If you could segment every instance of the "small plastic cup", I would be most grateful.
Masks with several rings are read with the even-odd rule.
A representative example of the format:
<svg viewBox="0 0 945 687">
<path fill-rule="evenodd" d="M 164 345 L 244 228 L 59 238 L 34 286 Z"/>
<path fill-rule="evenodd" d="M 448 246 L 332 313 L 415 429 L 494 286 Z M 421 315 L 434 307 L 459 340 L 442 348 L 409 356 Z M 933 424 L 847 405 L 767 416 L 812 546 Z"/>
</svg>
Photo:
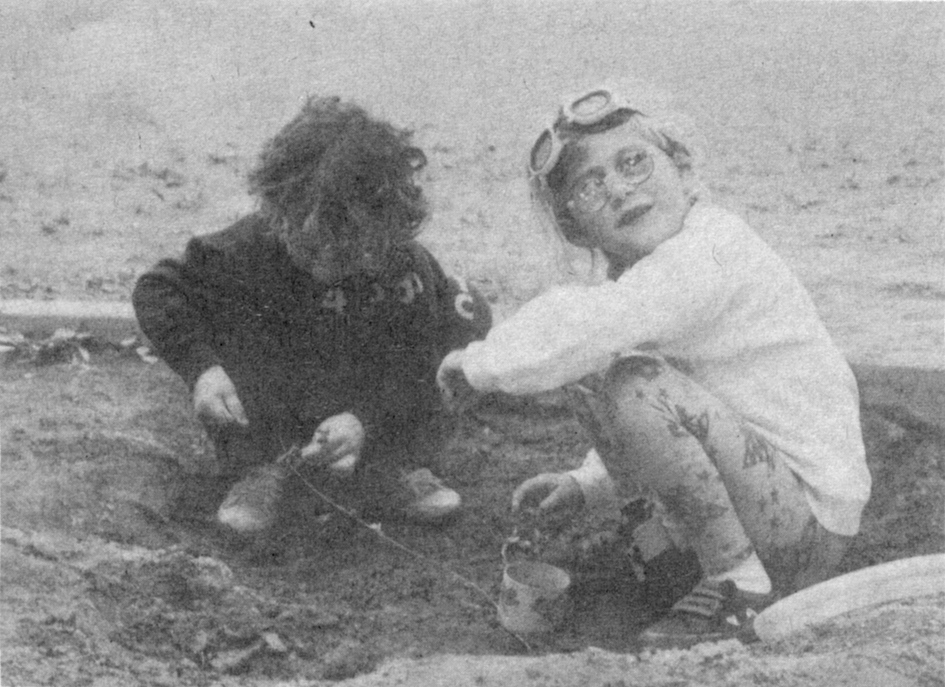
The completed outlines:
<svg viewBox="0 0 945 687">
<path fill-rule="evenodd" d="M 560 568 L 542 562 L 526 561 L 508 565 L 504 571 L 498 609 L 499 622 L 509 631 L 521 634 L 544 634 L 552 631 L 561 624 L 568 612 L 568 601 L 567 592 L 571 582 L 569 574 Z"/>
</svg>

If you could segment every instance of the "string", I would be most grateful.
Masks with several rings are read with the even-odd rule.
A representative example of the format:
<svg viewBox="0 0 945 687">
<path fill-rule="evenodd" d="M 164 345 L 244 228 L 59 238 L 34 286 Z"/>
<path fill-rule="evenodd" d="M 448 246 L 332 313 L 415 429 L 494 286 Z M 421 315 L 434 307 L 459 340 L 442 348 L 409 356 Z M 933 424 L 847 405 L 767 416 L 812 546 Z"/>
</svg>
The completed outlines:
<svg viewBox="0 0 945 687">
<path fill-rule="evenodd" d="M 394 539 L 382 531 L 380 524 L 372 524 L 359 517 L 356 513 L 335 501 L 318 489 L 298 471 L 297 466 L 301 458 L 300 448 L 296 445 L 277 458 L 275 463 L 287 467 L 301 482 L 308 489 L 330 506 L 357 524 L 369 530 L 386 543 L 422 562 L 431 563 L 439 567 L 482 596 L 498 611 L 498 604 L 489 594 L 474 582 L 453 569 L 446 563 L 429 557 Z M 506 631 L 517 640 L 531 653 L 532 647 L 525 639 L 516 633 L 503 627 Z M 503 561 L 505 554 L 505 547 L 503 546 Z"/>
</svg>

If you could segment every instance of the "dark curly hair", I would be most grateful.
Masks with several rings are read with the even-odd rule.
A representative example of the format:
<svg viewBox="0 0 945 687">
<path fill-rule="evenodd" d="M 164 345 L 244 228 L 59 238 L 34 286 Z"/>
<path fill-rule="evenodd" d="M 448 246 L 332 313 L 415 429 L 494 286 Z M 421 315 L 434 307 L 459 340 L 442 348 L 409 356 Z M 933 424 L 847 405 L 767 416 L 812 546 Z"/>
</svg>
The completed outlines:
<svg viewBox="0 0 945 687">
<path fill-rule="evenodd" d="M 260 210 L 276 233 L 285 238 L 314 227 L 348 243 L 377 240 L 371 233 L 386 232 L 385 240 L 395 244 L 414 237 L 427 215 L 427 204 L 421 188 L 414 182 L 414 174 L 426 164 L 424 152 L 411 144 L 412 133 L 374 119 L 358 105 L 343 102 L 337 97 L 310 97 L 296 117 L 263 146 L 257 165 L 248 176 L 249 192 L 260 199 Z"/>
</svg>

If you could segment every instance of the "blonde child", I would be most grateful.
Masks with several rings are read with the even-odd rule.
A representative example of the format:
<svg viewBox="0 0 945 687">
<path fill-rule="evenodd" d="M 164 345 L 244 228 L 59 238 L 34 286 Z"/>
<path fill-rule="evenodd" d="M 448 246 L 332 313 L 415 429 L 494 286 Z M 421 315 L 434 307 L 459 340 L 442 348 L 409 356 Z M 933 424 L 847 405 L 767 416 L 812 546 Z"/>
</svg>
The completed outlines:
<svg viewBox="0 0 945 687">
<path fill-rule="evenodd" d="M 491 331 L 485 340 L 448 354 L 437 377 L 448 398 L 468 384 L 477 391 L 532 394 L 579 382 L 592 387 L 595 419 L 605 435 L 577 471 L 542 474 L 523 483 L 513 494 L 513 509 L 535 502 L 541 512 L 593 502 L 610 489 L 611 482 L 641 490 L 656 502 L 674 536 L 697 553 L 704 579 L 640 637 L 647 644 L 678 647 L 745 634 L 752 616 L 781 595 L 830 576 L 857 527 L 871 488 L 859 423 L 858 391 L 851 370 L 819 319 L 809 295 L 784 263 L 736 216 L 702 199 L 690 143 L 667 122 L 639 111 L 604 87 L 567 102 L 533 147 L 528 165 L 532 190 L 566 242 L 599 252 L 606 259 L 609 279 L 599 284 L 558 286 L 537 297 Z"/>
</svg>

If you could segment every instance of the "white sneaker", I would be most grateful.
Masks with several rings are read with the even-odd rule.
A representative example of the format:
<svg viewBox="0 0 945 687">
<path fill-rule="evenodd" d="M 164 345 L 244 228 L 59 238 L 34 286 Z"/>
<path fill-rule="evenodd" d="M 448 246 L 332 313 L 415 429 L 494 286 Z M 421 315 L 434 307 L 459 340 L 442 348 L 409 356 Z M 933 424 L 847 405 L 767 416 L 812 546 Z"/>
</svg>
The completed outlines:
<svg viewBox="0 0 945 687">
<path fill-rule="evenodd" d="M 227 496 L 217 511 L 217 518 L 220 523 L 241 534 L 255 534 L 269 529 L 277 522 L 279 505 L 282 497 L 284 481 L 287 475 L 286 469 L 280 465 L 271 464 L 254 468 L 231 488 Z"/>
<path fill-rule="evenodd" d="M 460 507 L 462 502 L 459 493 L 445 486 L 429 469 L 422 468 L 403 475 L 401 481 L 413 497 L 405 510 L 409 519 L 424 523 L 433 523 L 438 522 L 454 514 Z"/>
</svg>

